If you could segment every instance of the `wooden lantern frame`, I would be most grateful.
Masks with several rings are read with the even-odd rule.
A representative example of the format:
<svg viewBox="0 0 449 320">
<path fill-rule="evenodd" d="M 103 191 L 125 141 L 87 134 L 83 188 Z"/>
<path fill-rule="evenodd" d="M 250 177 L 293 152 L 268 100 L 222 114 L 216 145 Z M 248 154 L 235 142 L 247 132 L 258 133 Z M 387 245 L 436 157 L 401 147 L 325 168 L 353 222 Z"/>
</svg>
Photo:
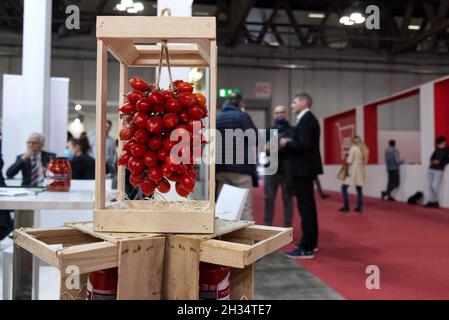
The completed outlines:
<svg viewBox="0 0 449 320">
<path fill-rule="evenodd" d="M 197 233 L 214 233 L 215 203 L 215 152 L 213 131 L 216 127 L 217 57 L 216 32 L 216 24 L 215 17 L 148 17 L 98 16 L 96 26 L 97 48 L 96 117 L 96 181 L 94 219 L 94 231 L 123 232 Z M 192 210 L 188 211 L 165 211 L 150 209 L 126 209 L 122 210 L 107 208 L 105 203 L 106 127 L 107 75 L 108 51 L 120 62 L 120 92 L 119 103 L 122 104 L 128 87 L 128 67 L 158 67 L 162 41 L 167 42 L 171 67 L 201 67 L 208 68 L 209 76 L 209 128 L 212 130 L 208 146 L 209 150 L 209 206 L 207 210 L 201 211 Z M 118 191 L 125 192 L 125 168 L 121 165 L 118 169 Z M 120 153 L 124 142 L 119 142 Z M 119 121 L 119 131 L 124 123 Z"/>
</svg>

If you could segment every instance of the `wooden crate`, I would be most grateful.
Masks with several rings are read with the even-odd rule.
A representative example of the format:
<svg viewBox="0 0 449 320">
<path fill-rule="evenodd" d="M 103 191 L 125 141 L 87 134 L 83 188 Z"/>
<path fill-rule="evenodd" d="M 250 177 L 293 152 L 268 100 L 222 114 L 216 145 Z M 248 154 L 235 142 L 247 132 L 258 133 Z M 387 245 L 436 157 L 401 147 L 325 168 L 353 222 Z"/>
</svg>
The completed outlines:
<svg viewBox="0 0 449 320">
<path fill-rule="evenodd" d="M 254 263 L 263 257 L 279 249 L 292 241 L 292 229 L 254 225 L 245 221 L 229 221 L 216 219 L 215 224 L 215 233 L 206 235 L 137 233 L 96 233 L 91 222 L 66 224 L 64 228 L 46 229 L 27 228 L 15 230 L 14 235 L 15 244 L 22 247 L 49 264 L 59 269 L 61 273 L 61 282 L 60 299 L 85 299 L 87 276 L 89 272 L 109 268 L 118 267 L 118 299 L 168 299 L 172 300 L 183 299 L 195 300 L 199 298 L 199 269 L 200 261 L 231 267 L 231 299 L 254 299 Z M 79 269 L 80 277 L 80 288 L 69 289 L 65 283 L 72 281 L 73 266 Z"/>
<path fill-rule="evenodd" d="M 154 68 L 158 66 L 162 40 L 167 42 L 171 66 L 181 67 L 206 67 L 209 74 L 209 96 L 207 100 L 209 109 L 209 128 L 215 130 L 216 112 L 216 82 L 217 62 L 216 23 L 214 17 L 150 17 L 98 16 L 97 21 L 97 38 L 96 137 L 96 183 L 94 219 L 94 231 L 127 232 L 193 233 L 214 234 L 215 196 L 215 150 L 210 147 L 216 143 L 212 130 L 207 149 L 210 157 L 208 189 L 208 200 L 204 202 L 203 210 L 194 209 L 181 211 L 170 209 L 165 210 L 153 209 L 149 202 L 118 211 L 105 205 L 105 176 L 106 114 L 108 67 L 108 51 L 120 62 L 119 93 L 120 105 L 124 102 L 124 95 L 128 90 L 128 67 L 147 67 Z M 118 191 L 125 192 L 125 170 L 122 165 L 118 170 Z M 123 146 L 123 142 L 119 142 L 119 154 Z M 123 124 L 120 120 L 119 131 Z"/>
</svg>

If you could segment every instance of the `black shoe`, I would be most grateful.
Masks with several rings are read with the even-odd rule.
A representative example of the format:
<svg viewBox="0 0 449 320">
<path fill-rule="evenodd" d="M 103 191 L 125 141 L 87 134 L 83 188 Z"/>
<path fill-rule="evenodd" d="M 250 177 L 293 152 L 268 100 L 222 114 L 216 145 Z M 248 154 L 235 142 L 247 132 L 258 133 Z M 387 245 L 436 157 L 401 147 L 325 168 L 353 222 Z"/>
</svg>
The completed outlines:
<svg viewBox="0 0 449 320">
<path fill-rule="evenodd" d="M 321 199 L 323 199 L 323 200 L 330 197 L 331 196 L 327 194 L 323 194 L 322 196 L 321 194 Z"/>
<path fill-rule="evenodd" d="M 384 191 L 382 191 L 381 194 L 381 200 L 384 201 L 385 199 L 386 196 L 387 198 L 387 193 Z"/>
<path fill-rule="evenodd" d="M 313 250 L 307 251 L 300 248 L 298 248 L 294 250 L 286 253 L 285 254 L 286 257 L 296 259 L 313 259 L 314 257 Z"/>
<path fill-rule="evenodd" d="M 363 212 L 363 209 L 361 208 L 356 208 L 354 211 L 361 213 Z"/>
<path fill-rule="evenodd" d="M 319 248 L 317 247 L 316 246 L 313 250 L 314 253 L 319 252 Z M 296 244 L 294 245 L 295 249 L 301 248 L 300 247 L 300 245 L 298 244 Z"/>
<path fill-rule="evenodd" d="M 343 207 L 338 210 L 340 212 L 349 212 L 350 211 L 349 207 Z"/>
<path fill-rule="evenodd" d="M 423 206 L 426 208 L 435 208 L 435 202 L 429 202 Z"/>
<path fill-rule="evenodd" d="M 389 201 L 396 202 L 396 200 L 392 197 L 390 196 L 386 199 Z"/>
<path fill-rule="evenodd" d="M 439 202 L 434 202 L 434 208 L 440 208 Z"/>
</svg>

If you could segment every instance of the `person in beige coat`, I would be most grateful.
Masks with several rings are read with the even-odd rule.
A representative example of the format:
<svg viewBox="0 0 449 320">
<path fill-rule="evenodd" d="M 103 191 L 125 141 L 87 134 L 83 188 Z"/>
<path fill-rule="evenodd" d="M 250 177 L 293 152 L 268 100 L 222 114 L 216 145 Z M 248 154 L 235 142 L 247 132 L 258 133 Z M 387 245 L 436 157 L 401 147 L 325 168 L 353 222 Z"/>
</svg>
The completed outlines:
<svg viewBox="0 0 449 320">
<path fill-rule="evenodd" d="M 363 212 L 363 193 L 362 188 L 364 184 L 365 180 L 365 166 L 368 162 L 369 152 L 368 147 L 363 142 L 359 136 L 355 136 L 352 141 L 352 145 L 350 149 L 347 157 L 345 162 L 349 165 L 348 172 L 348 176 L 343 183 L 341 188 L 343 199 L 343 207 L 339 211 L 343 212 L 347 212 L 350 210 L 349 203 L 349 199 L 348 190 L 349 186 L 355 186 L 357 193 L 357 206 L 355 211 L 359 212 Z"/>
</svg>

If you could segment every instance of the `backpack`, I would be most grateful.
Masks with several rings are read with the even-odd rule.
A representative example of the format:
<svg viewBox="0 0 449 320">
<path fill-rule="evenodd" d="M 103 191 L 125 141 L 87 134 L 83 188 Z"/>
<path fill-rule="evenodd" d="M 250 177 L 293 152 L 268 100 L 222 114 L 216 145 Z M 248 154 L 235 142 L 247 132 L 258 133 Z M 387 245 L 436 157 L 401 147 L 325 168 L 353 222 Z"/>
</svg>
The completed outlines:
<svg viewBox="0 0 449 320">
<path fill-rule="evenodd" d="M 408 199 L 408 204 L 413 205 L 422 204 L 423 199 L 424 195 L 421 191 L 418 191 L 410 197 Z"/>
</svg>

